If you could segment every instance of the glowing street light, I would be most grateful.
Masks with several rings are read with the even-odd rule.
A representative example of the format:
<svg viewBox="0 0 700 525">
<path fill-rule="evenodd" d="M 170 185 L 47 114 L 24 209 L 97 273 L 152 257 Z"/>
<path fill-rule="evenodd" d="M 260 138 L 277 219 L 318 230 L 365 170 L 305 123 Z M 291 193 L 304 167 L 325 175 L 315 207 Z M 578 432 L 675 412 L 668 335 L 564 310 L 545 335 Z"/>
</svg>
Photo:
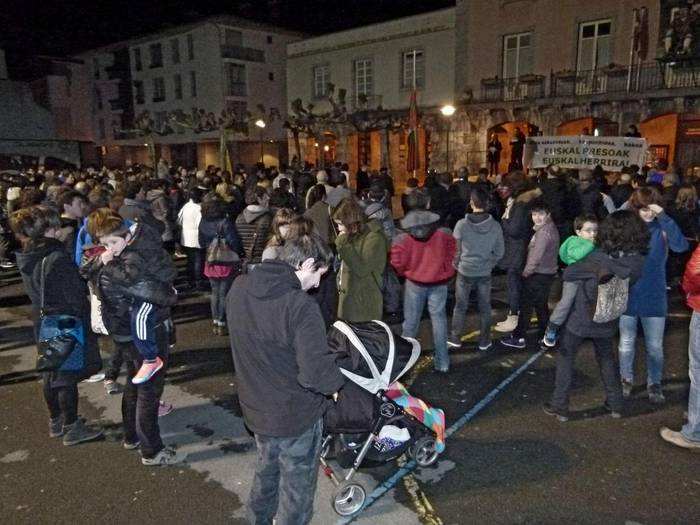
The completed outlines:
<svg viewBox="0 0 700 525">
<path fill-rule="evenodd" d="M 260 159 L 261 164 L 264 164 L 264 148 L 263 135 L 263 131 L 266 126 L 266 125 L 265 121 L 261 119 L 256 119 L 255 124 L 260 130 L 260 143 L 261 161 Z"/>
<path fill-rule="evenodd" d="M 443 106 L 440 110 L 441 114 L 447 119 L 446 148 L 446 172 L 449 173 L 450 171 L 449 146 L 450 140 L 451 122 L 450 117 L 455 113 L 456 109 L 453 105 L 448 104 Z"/>
</svg>

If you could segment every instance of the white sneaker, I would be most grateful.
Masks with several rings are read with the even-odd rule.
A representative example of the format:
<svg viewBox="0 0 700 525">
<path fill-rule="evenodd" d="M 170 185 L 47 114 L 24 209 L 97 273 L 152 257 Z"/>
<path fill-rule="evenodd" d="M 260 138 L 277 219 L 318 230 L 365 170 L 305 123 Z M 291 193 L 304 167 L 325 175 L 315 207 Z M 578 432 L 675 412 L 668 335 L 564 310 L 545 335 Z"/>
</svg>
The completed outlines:
<svg viewBox="0 0 700 525">
<path fill-rule="evenodd" d="M 178 451 L 168 447 L 165 447 L 152 458 L 142 458 L 142 464 L 146 466 L 156 466 L 177 464 L 182 462 L 187 458 L 187 453 Z"/>
<path fill-rule="evenodd" d="M 509 314 L 506 319 L 502 322 L 497 324 L 494 329 L 499 332 L 510 332 L 514 331 L 517 326 L 518 322 L 518 315 L 511 315 Z"/>
</svg>

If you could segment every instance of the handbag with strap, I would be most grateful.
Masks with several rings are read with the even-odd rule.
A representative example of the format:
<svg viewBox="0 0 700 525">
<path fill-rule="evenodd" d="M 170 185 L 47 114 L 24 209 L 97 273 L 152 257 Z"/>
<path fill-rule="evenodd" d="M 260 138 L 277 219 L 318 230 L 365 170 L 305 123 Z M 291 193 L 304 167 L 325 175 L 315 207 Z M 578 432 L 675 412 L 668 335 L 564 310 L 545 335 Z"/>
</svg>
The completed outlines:
<svg viewBox="0 0 700 525">
<path fill-rule="evenodd" d="M 256 227 L 250 247 L 250 249 L 246 251 L 245 255 L 245 259 L 242 264 L 241 269 L 241 274 L 247 274 L 255 267 L 257 263 L 253 263 L 252 261 L 254 253 L 255 253 L 258 240 L 261 234 L 261 229 L 260 225 L 262 221 L 262 216 L 256 220 Z"/>
<path fill-rule="evenodd" d="M 36 368 L 37 372 L 66 371 L 80 371 L 84 366 L 85 330 L 83 320 L 78 316 L 59 314 L 47 314 L 45 310 L 45 282 L 49 264 L 47 260 L 51 255 L 43 259 L 41 263 L 40 288 L 40 324 L 38 338 L 38 354 Z"/>
<path fill-rule="evenodd" d="M 206 255 L 206 263 L 210 265 L 233 266 L 240 262 L 240 257 L 235 251 L 230 248 L 222 232 L 223 221 L 218 224 L 216 237 L 212 240 L 207 248 Z"/>
</svg>

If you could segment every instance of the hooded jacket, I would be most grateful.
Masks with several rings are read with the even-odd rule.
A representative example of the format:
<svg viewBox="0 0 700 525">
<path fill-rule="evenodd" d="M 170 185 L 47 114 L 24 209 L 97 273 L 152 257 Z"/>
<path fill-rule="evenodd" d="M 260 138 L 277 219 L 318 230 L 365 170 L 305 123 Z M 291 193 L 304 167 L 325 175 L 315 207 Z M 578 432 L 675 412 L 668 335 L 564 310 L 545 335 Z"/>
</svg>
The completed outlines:
<svg viewBox="0 0 700 525">
<path fill-rule="evenodd" d="M 562 244 L 559 249 L 559 256 L 566 265 L 571 265 L 583 259 L 591 252 L 595 249 L 595 244 L 592 242 L 576 235 L 571 235 Z"/>
<path fill-rule="evenodd" d="M 630 291 L 633 283 L 637 282 L 642 272 L 645 256 L 637 254 L 624 255 L 616 259 L 598 250 L 592 252 L 583 260 L 570 266 L 564 271 L 563 280 L 569 282 L 580 281 L 573 306 L 566 323 L 566 329 L 579 337 L 588 338 L 613 337 L 618 330 L 619 320 L 615 320 L 605 323 L 597 323 L 592 321 L 597 300 L 598 285 L 601 275 L 612 274 L 624 279 L 630 278 Z"/>
<path fill-rule="evenodd" d="M 466 215 L 466 217 L 457 222 L 453 234 L 457 244 L 457 255 L 455 259 L 455 264 L 460 274 L 467 277 L 480 277 L 490 275 L 493 269 L 504 254 L 505 249 L 502 228 L 488 213 L 475 213 Z"/>
<path fill-rule="evenodd" d="M 445 283 L 453 277 L 455 270 L 453 263 L 456 251 L 456 241 L 448 229 L 439 227 L 440 221 L 440 216 L 433 212 L 422 210 L 415 210 L 408 213 L 400 222 L 401 226 L 405 233 L 399 234 L 395 239 L 390 252 L 390 261 L 397 273 L 416 283 L 427 285 L 436 285 Z"/>
<path fill-rule="evenodd" d="M 318 304 L 303 290 L 293 268 L 284 262 L 272 260 L 261 263 L 255 271 L 237 278 L 227 298 L 227 314 L 238 392 L 245 422 L 254 433 L 266 436 L 285 437 L 300 435 L 316 423 L 325 410 L 327 397 L 343 386 L 344 380 L 328 347 L 325 326 Z"/>
<path fill-rule="evenodd" d="M 236 220 L 235 225 L 241 240 L 247 262 L 252 263 L 259 263 L 270 232 L 272 217 L 268 208 L 255 204 L 246 207 Z"/>
<path fill-rule="evenodd" d="M 371 220 L 376 220 L 381 223 L 385 237 L 390 243 L 396 235 L 396 229 L 391 211 L 388 208 L 383 202 L 378 202 L 370 201 L 366 206 L 364 210 L 367 217 Z"/>
</svg>

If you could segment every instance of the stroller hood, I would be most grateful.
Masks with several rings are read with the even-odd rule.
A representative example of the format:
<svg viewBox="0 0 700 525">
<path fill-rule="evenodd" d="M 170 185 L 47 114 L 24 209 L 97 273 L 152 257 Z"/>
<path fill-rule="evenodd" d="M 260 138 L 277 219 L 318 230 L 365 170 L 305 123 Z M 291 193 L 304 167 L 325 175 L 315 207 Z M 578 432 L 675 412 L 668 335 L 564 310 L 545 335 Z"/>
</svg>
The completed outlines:
<svg viewBox="0 0 700 525">
<path fill-rule="evenodd" d="M 375 320 L 363 323 L 349 323 L 342 321 L 336 321 L 328 332 L 328 343 L 332 352 L 336 353 L 336 362 L 342 374 L 354 383 L 374 395 L 380 390 L 385 390 L 414 366 L 420 354 L 420 344 L 414 339 L 394 336 L 389 327 L 383 322 Z"/>
</svg>

